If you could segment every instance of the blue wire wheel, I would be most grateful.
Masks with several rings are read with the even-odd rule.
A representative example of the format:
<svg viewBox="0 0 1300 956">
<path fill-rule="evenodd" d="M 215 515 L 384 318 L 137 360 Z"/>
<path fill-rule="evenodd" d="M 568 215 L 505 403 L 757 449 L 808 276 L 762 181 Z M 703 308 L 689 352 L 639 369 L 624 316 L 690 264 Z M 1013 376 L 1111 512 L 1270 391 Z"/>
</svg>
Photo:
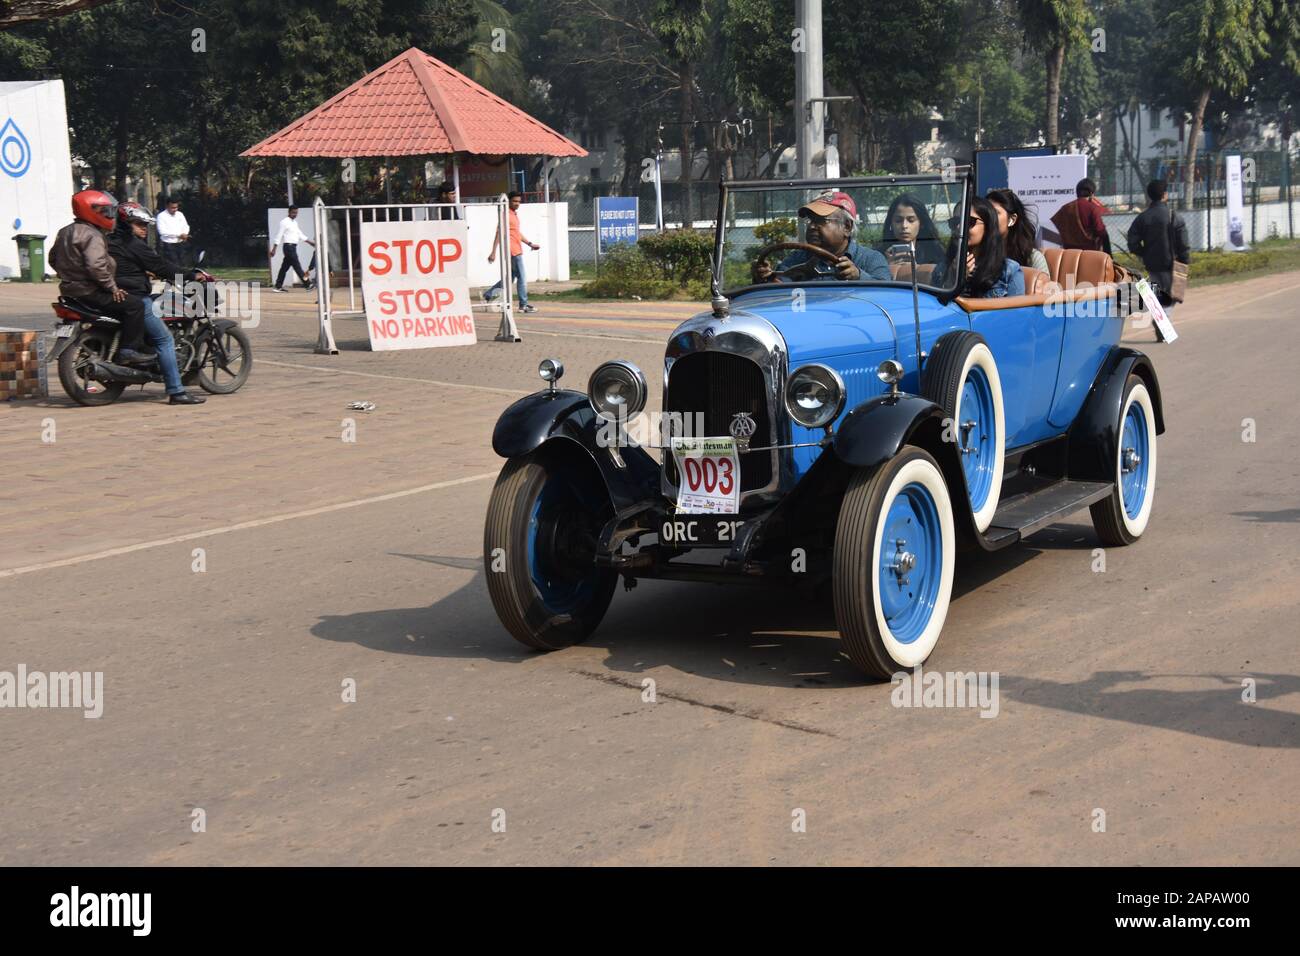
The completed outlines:
<svg viewBox="0 0 1300 956">
<path fill-rule="evenodd" d="M 933 616 L 941 591 L 944 544 L 937 505 L 929 488 L 919 482 L 909 482 L 894 496 L 885 515 L 881 546 L 878 556 L 877 586 L 884 623 L 895 641 L 901 644 L 912 644 L 924 633 Z"/>
<path fill-rule="evenodd" d="M 588 553 L 594 545 L 594 535 L 600 529 L 592 527 L 590 516 L 574 488 L 561 478 L 553 477 L 544 484 L 534 501 L 526 532 L 527 558 L 530 578 L 547 609 L 554 614 L 567 613 L 589 601 L 593 593 L 597 573 Z"/>
<path fill-rule="evenodd" d="M 962 387 L 958 409 L 957 434 L 972 510 L 979 513 L 988 503 L 997 469 L 1000 447 L 996 409 L 991 385 L 987 374 L 979 364 L 970 366 Z"/>
<path fill-rule="evenodd" d="M 1157 459 L 1155 414 L 1149 392 L 1144 384 L 1136 381 L 1127 393 L 1120 424 L 1116 468 L 1116 482 L 1120 500 L 1120 515 L 1129 536 L 1135 538 L 1144 532 L 1153 506 Z"/>
</svg>

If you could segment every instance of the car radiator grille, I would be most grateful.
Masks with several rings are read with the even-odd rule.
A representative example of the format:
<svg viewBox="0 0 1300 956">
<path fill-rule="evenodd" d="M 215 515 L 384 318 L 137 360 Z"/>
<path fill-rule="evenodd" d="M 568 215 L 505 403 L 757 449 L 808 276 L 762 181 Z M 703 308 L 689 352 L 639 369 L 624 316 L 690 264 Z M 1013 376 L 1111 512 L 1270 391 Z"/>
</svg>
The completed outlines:
<svg viewBox="0 0 1300 956">
<path fill-rule="evenodd" d="M 697 414 L 702 415 L 704 433 L 692 437 L 711 437 L 728 436 L 733 414 L 748 411 L 757 425 L 750 442 L 754 447 L 775 444 L 766 399 L 766 386 L 762 371 L 756 363 L 739 355 L 723 352 L 698 352 L 681 357 L 671 367 L 664 405 L 665 412 L 680 414 L 689 428 L 695 428 Z M 742 492 L 768 486 L 772 476 L 772 451 L 744 453 L 740 458 Z M 671 455 L 665 454 L 666 475 L 673 485 L 677 485 L 677 475 Z"/>
</svg>

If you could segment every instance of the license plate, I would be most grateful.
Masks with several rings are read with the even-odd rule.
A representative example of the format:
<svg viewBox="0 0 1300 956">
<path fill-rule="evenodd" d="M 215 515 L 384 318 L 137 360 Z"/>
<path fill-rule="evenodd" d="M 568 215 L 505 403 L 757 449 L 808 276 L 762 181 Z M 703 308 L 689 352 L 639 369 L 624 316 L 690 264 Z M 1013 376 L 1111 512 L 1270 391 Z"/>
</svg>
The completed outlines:
<svg viewBox="0 0 1300 956">
<path fill-rule="evenodd" d="M 71 336 L 75 329 L 75 324 L 62 324 L 56 328 L 55 337 L 59 339 L 67 338 Z"/>
<path fill-rule="evenodd" d="M 673 437 L 671 441 L 671 448 L 677 470 L 678 486 L 677 511 L 682 514 L 734 514 L 738 512 L 740 480 L 740 463 L 735 439 L 731 437 L 701 438 L 685 438 Z"/>
<path fill-rule="evenodd" d="M 745 522 L 739 519 L 679 515 L 666 515 L 661 519 L 659 527 L 659 540 L 662 545 L 687 548 L 730 548 Z"/>
</svg>

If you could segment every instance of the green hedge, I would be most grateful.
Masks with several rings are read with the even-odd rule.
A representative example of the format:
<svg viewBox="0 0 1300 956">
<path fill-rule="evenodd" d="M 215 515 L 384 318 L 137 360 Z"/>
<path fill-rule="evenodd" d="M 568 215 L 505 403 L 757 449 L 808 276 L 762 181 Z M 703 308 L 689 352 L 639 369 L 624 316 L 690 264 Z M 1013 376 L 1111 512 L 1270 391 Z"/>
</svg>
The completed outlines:
<svg viewBox="0 0 1300 956">
<path fill-rule="evenodd" d="M 583 286 L 583 295 L 594 298 L 687 299 L 708 299 L 711 272 L 712 238 L 707 234 L 686 230 L 675 230 L 642 238 L 636 244 L 617 244 L 600 259 L 598 276 Z"/>
</svg>

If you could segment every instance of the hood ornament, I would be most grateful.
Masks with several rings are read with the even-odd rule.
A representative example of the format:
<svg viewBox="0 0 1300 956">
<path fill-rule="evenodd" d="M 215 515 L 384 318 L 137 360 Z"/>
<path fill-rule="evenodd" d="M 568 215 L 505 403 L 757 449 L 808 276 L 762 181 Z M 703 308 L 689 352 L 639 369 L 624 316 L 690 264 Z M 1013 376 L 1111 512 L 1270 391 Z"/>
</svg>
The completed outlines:
<svg viewBox="0 0 1300 956">
<path fill-rule="evenodd" d="M 742 411 L 734 414 L 728 427 L 729 432 L 737 442 L 737 451 L 743 453 L 748 451 L 749 441 L 756 431 L 757 425 L 751 413 Z"/>
</svg>

